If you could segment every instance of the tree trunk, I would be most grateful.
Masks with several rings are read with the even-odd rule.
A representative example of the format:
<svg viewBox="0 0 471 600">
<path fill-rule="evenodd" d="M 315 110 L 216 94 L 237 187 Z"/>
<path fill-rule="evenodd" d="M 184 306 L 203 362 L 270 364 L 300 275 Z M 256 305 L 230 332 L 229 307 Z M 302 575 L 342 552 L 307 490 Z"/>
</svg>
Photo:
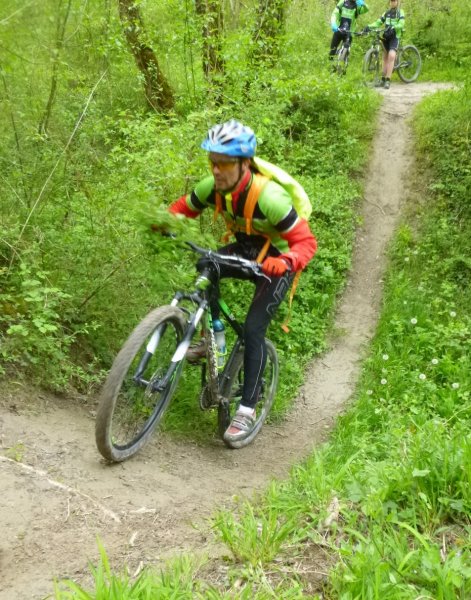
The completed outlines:
<svg viewBox="0 0 471 600">
<path fill-rule="evenodd" d="M 61 2 L 59 3 L 57 21 L 57 25 L 56 46 L 53 53 L 53 60 L 51 82 L 50 90 L 45 110 L 38 127 L 38 131 L 40 135 L 48 135 L 49 122 L 51 117 L 52 111 L 56 96 L 60 63 L 62 59 L 61 54 L 63 48 L 66 28 L 71 9 L 71 0 L 68 1 L 62 21 L 60 15 Z"/>
<path fill-rule="evenodd" d="M 279 56 L 279 47 L 280 37 L 284 30 L 285 18 L 285 10 L 289 0 L 260 0 L 258 5 L 257 16 L 253 33 L 253 41 L 251 50 L 249 54 L 249 59 L 253 67 L 258 67 L 262 65 L 270 66 L 274 66 Z"/>
<path fill-rule="evenodd" d="M 160 69 L 157 58 L 153 50 L 146 42 L 147 37 L 139 9 L 134 0 L 118 0 L 120 18 L 123 25 L 125 37 L 133 55 L 137 66 L 142 74 L 144 78 L 145 97 L 150 107 L 156 110 L 163 111 L 168 110 L 174 107 L 174 99 L 172 91 L 166 79 Z"/>
<path fill-rule="evenodd" d="M 202 19 L 203 59 L 203 69 L 205 76 L 210 88 L 210 92 L 214 96 L 216 103 L 222 102 L 222 83 L 225 70 L 224 61 L 222 57 L 222 44 L 224 29 L 223 7 L 221 0 L 195 0 L 196 12 Z"/>
<path fill-rule="evenodd" d="M 238 26 L 239 22 L 240 8 L 241 0 L 229 0 L 230 12 L 230 16 L 232 25 L 234 28 Z"/>
</svg>

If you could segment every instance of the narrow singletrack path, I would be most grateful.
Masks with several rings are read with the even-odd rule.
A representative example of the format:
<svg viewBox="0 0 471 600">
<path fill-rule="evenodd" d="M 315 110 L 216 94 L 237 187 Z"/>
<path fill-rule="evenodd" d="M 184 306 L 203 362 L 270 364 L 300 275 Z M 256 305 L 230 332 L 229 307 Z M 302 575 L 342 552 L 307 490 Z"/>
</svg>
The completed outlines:
<svg viewBox="0 0 471 600">
<path fill-rule="evenodd" d="M 98 557 L 96 538 L 100 538 L 114 566 L 119 569 L 126 562 L 131 574 L 146 564 L 153 564 L 168 556 L 190 549 L 204 550 L 210 543 L 204 519 L 218 506 L 232 502 L 232 495 L 249 496 L 264 489 L 271 479 L 287 476 L 292 465 L 299 462 L 326 437 L 335 419 L 351 395 L 357 378 L 363 351 L 374 332 L 379 311 L 385 260 L 385 249 L 394 231 L 407 191 L 404 186 L 411 163 L 411 139 L 408 118 L 414 106 L 424 95 L 449 86 L 425 83 L 408 85 L 395 84 L 385 93 L 367 177 L 351 274 L 339 306 L 335 327 L 338 332 L 327 353 L 312 364 L 294 410 L 280 426 L 266 426 L 254 444 L 242 450 L 230 451 L 217 441 L 202 446 L 159 436 L 133 459 L 125 463 L 110 466 L 101 461 L 94 444 L 94 415 L 90 410 L 42 396 L 29 399 L 25 390 L 3 392 L 0 402 L 0 467 L 2 486 L 0 501 L 0 600 L 37 600 L 53 592 L 53 578 L 72 578 L 88 583 L 88 560 L 96 562 Z"/>
</svg>

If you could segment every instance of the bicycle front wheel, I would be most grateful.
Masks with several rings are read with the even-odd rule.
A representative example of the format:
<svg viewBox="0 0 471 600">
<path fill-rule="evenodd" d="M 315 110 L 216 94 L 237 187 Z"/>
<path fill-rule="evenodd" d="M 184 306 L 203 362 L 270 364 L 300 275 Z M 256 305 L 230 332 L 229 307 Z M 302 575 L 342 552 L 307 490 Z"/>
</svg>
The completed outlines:
<svg viewBox="0 0 471 600">
<path fill-rule="evenodd" d="M 272 407 L 277 389 L 279 373 L 279 366 L 277 353 L 272 341 L 266 340 L 267 360 L 263 376 L 256 408 L 256 420 L 252 432 L 245 439 L 235 442 L 224 441 L 230 448 L 241 448 L 251 443 L 259 432 Z M 231 365 L 230 371 L 226 374 L 228 378 L 227 391 L 227 397 L 222 400 L 218 406 L 218 426 L 219 434 L 222 438 L 232 419 L 241 401 L 244 379 L 243 366 L 244 356 L 242 348 Z"/>
<path fill-rule="evenodd" d="M 337 74 L 340 76 L 345 75 L 347 70 L 348 62 L 348 57 L 349 53 L 347 48 L 343 45 L 337 56 Z"/>
<path fill-rule="evenodd" d="M 364 83 L 369 87 L 374 87 L 378 85 L 380 80 L 380 56 L 379 51 L 375 48 L 370 48 L 366 53 L 363 62 L 362 71 Z"/>
<path fill-rule="evenodd" d="M 399 49 L 397 60 L 397 71 L 401 80 L 406 83 L 410 83 L 416 80 L 420 73 L 421 69 L 421 58 L 418 49 L 411 44 Z"/>
<path fill-rule="evenodd" d="M 185 317 L 183 312 L 176 307 L 166 306 L 154 310 L 135 328 L 116 357 L 102 390 L 97 411 L 95 432 L 97 448 L 105 459 L 117 462 L 125 460 L 138 452 L 147 441 L 164 414 L 180 377 L 183 360 L 172 362 L 175 351 L 182 339 L 185 326 Z"/>
</svg>

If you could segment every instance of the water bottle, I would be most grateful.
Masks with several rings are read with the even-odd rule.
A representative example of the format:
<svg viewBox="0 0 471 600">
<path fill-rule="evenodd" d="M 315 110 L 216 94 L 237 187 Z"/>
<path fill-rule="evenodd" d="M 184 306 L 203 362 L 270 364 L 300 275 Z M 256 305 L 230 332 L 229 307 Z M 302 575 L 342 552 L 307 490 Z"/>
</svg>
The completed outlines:
<svg viewBox="0 0 471 600">
<path fill-rule="evenodd" d="M 225 338 L 224 325 L 220 319 L 214 319 L 212 324 L 213 324 L 214 335 L 217 348 L 217 362 L 218 368 L 222 368 L 224 366 L 226 355 L 226 343 Z"/>
</svg>

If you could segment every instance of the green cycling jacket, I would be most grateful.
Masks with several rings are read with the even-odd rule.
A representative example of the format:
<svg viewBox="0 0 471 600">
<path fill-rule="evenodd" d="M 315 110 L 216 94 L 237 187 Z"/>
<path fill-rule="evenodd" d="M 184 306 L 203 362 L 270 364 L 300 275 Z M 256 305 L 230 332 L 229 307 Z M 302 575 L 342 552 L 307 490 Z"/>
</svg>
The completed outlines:
<svg viewBox="0 0 471 600">
<path fill-rule="evenodd" d="M 355 0 L 340 0 L 336 5 L 331 16 L 331 25 L 336 25 L 340 27 L 348 23 L 348 28 L 351 32 L 355 31 L 356 23 L 356 19 L 360 14 L 364 14 L 368 12 L 369 8 L 366 3 L 359 7 L 357 7 Z"/>
<path fill-rule="evenodd" d="M 289 251 L 289 243 L 281 236 L 292 229 L 299 220 L 298 216 L 293 206 L 292 198 L 280 185 L 273 181 L 268 181 L 261 192 L 254 210 L 252 221 L 253 227 L 258 233 L 269 237 L 272 245 L 282 253 Z M 209 176 L 198 183 L 191 195 L 187 196 L 187 206 L 192 210 L 200 211 L 209 206 L 215 209 L 215 193 L 214 176 Z M 235 207 L 231 199 L 231 195 L 223 196 L 223 214 L 225 221 L 233 224 L 239 231 L 237 238 L 240 242 L 247 237 L 245 233 L 245 219 L 243 215 L 243 208 L 250 185 L 243 191 Z"/>
<path fill-rule="evenodd" d="M 404 29 L 405 21 L 405 17 L 403 9 L 389 9 L 378 19 L 374 22 L 369 25 L 370 28 L 377 28 L 383 26 L 389 26 L 394 27 L 396 32 L 396 36 L 399 40 L 401 37 Z"/>
</svg>

